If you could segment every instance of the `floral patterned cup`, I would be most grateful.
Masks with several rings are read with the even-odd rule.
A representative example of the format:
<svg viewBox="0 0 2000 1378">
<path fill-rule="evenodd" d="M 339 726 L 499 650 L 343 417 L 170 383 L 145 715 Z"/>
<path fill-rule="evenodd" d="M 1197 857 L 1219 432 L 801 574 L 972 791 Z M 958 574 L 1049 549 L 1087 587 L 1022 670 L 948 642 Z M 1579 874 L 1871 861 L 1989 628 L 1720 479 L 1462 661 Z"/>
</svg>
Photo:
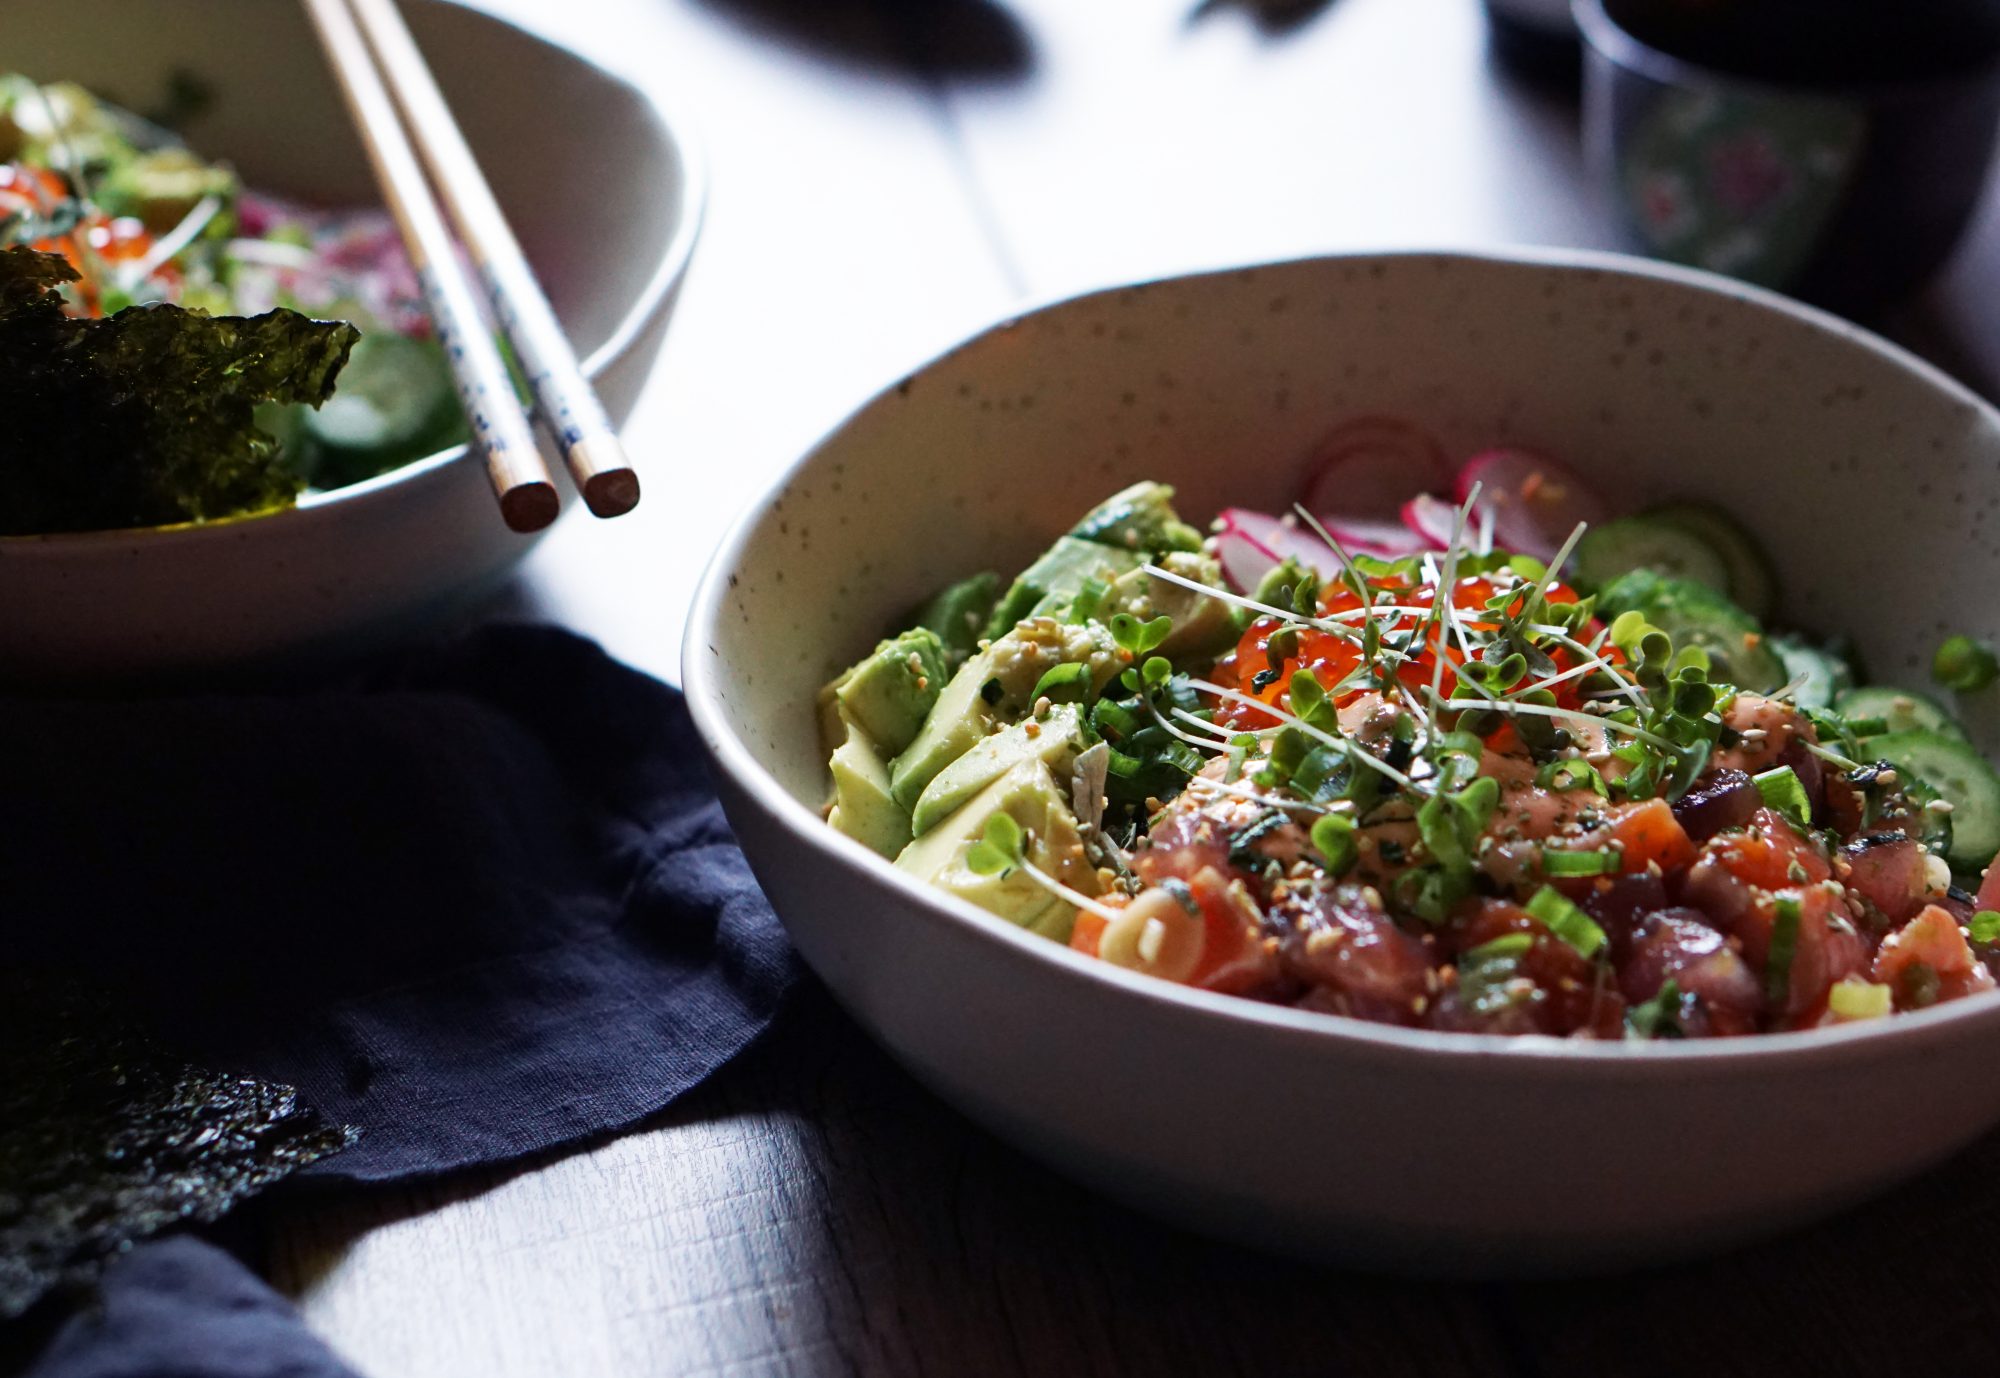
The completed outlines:
<svg viewBox="0 0 2000 1378">
<path fill-rule="evenodd" d="M 1782 3 L 1755 0 L 1575 0 L 1574 12 L 1587 41 L 1584 124 L 1588 149 L 1623 235 L 1640 252 L 1773 287 L 1855 317 L 1872 315 L 1920 286 L 1947 257 L 1979 201 L 2000 120 L 2000 13 L 1982 0 L 1936 0 L 1863 10 L 1834 3 L 1791 7 L 1802 19 L 1787 42 Z M 1856 13 L 1871 16 L 1887 43 L 1853 20 Z"/>
</svg>

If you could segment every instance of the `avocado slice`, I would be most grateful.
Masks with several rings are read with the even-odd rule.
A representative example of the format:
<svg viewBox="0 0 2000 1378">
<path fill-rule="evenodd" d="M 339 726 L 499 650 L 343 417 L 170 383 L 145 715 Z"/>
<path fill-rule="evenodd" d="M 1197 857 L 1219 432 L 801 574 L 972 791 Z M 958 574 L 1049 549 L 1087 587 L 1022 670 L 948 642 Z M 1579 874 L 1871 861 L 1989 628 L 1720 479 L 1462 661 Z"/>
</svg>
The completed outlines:
<svg viewBox="0 0 2000 1378">
<path fill-rule="evenodd" d="M 999 576 L 990 570 L 954 583 L 940 591 L 913 613 L 907 620 L 913 626 L 927 628 L 936 634 L 944 648 L 948 664 L 954 668 L 973 652 L 999 597 Z"/>
<path fill-rule="evenodd" d="M 1203 544 L 1201 532 L 1181 520 L 1172 505 L 1173 487 L 1153 481 L 1143 481 L 1113 495 L 1084 516 L 1069 534 L 1075 537 L 1157 557 L 1173 551 L 1198 552 Z"/>
<path fill-rule="evenodd" d="M 1209 597 L 1139 569 L 1122 576 L 1112 584 L 1101 607 L 1104 618 L 1123 612 L 1145 621 L 1164 614 L 1173 620 L 1173 630 L 1155 652 L 1174 660 L 1217 655 L 1234 643 L 1239 634 L 1231 604 L 1219 598 Z M 1159 559 L 1158 566 L 1180 577 L 1222 589 L 1223 577 L 1218 560 L 1198 553 L 1170 552 Z"/>
<path fill-rule="evenodd" d="M 1076 756 L 1090 744 L 1084 740 L 1080 708 L 1073 703 L 1053 707 L 1043 718 L 1032 717 L 981 740 L 935 776 L 921 794 L 910 814 L 911 832 L 922 836 L 980 791 L 1023 760 L 1041 760 L 1061 779 L 1065 779 Z"/>
<path fill-rule="evenodd" d="M 998 640 L 1031 614 L 1063 614 L 1089 579 L 1108 584 L 1144 563 L 1142 554 L 1066 535 L 1061 537 L 1017 579 L 989 617 L 985 636 Z"/>
<path fill-rule="evenodd" d="M 908 747 L 938 700 L 948 676 L 943 645 L 935 632 L 919 627 L 878 644 L 874 652 L 828 686 L 834 697 L 885 754 L 894 755 Z"/>
<path fill-rule="evenodd" d="M 831 826 L 884 856 L 893 858 L 911 841 L 912 833 L 910 814 L 893 799 L 885 759 L 862 727 L 848 714 L 836 709 L 837 719 L 846 737 L 833 752 L 829 764 L 834 784 L 834 802 L 827 817 Z"/>
<path fill-rule="evenodd" d="M 1051 617 L 1033 617 L 968 660 L 950 680 L 912 742 L 896 758 L 889 769 L 896 802 L 914 812 L 921 796 L 937 775 L 1003 725 L 1021 719 L 1032 706 L 1034 690 L 1049 668 L 1077 661 L 1091 666 L 1093 693 L 1101 692 L 1127 663 L 1103 624 L 1065 624 Z"/>
<path fill-rule="evenodd" d="M 909 811 L 935 776 L 994 730 L 996 713 L 981 691 L 992 676 L 991 650 L 974 655 L 951 677 L 913 739 L 889 765 L 893 796 L 899 806 Z"/>
<path fill-rule="evenodd" d="M 1091 668 L 1092 697 L 1101 692 L 1129 662 L 1129 657 L 1118 647 L 1107 626 L 1101 622 L 1065 623 L 1045 614 L 1024 620 L 983 653 L 990 666 L 986 695 L 1003 721 L 1017 721 L 1033 706 L 1036 688 L 1045 672 L 1060 664 L 1085 663 Z"/>
<path fill-rule="evenodd" d="M 1066 944 L 1075 921 L 1076 908 L 1019 869 L 1002 875 L 981 875 L 966 864 L 966 852 L 981 839 L 987 819 L 1001 811 L 1012 816 L 1026 835 L 1025 855 L 1037 868 L 1083 894 L 1095 897 L 1099 890 L 1096 874 L 1084 857 L 1076 820 L 1047 766 L 1037 758 L 1019 762 L 922 837 L 910 843 L 896 859 L 896 866 L 921 880 L 1043 936 Z"/>
</svg>

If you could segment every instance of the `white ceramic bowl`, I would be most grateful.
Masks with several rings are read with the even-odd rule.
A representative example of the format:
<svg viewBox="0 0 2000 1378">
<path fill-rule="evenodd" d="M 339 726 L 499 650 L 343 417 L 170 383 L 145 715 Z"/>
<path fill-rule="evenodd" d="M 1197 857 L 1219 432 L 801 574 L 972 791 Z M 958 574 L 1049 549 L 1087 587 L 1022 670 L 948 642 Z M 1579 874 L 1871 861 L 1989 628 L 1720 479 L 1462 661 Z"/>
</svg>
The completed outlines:
<svg viewBox="0 0 2000 1378">
<path fill-rule="evenodd" d="M 1739 1241 L 1833 1210 L 1943 1157 L 2000 1119 L 2000 997 L 1981 997 L 1876 1025 L 1745 1040 L 1632 1047 L 1413 1032 L 1187 990 L 1089 960 L 920 886 L 819 820 L 827 784 L 811 709 L 815 688 L 940 582 L 985 566 L 1017 569 L 1090 504 L 1140 476 L 1173 482 L 1191 518 L 1234 502 L 1274 510 L 1289 502 L 1314 437 L 1355 413 L 1420 417 L 1461 454 L 1501 439 L 1532 443 L 1586 470 L 1616 503 L 1692 493 L 1721 497 L 1758 528 L 1786 578 L 1791 622 L 1853 632 L 1878 677 L 1911 680 L 1944 628 L 1999 634 L 2000 417 L 1929 367 L 1831 318 L 1724 280 L 1608 256 L 1405 255 L 1314 260 L 1161 282 L 1062 302 L 996 328 L 921 369 L 862 408 L 787 475 L 726 539 L 699 593 L 686 643 L 685 684 L 733 826 L 798 947 L 850 1011 L 937 1093 L 1056 1168 L 1159 1215 L 1236 1240 L 1400 1270 L 1511 1275 L 1655 1262 Z"/>
<path fill-rule="evenodd" d="M 0 669 L 8 678 L 86 677 L 200 667 L 346 649 L 420 625 L 496 585 L 534 543 L 502 525 L 481 467 L 460 447 L 276 514 L 198 527 L 0 539 Z M 628 417 L 663 336 L 699 227 L 704 181 L 683 120 L 640 89 L 576 54 L 499 20 L 443 0 L 411 0 L 404 11 L 559 315 L 615 421 Z M 213 90 L 213 105 L 185 131 L 193 148 L 234 163 L 248 185 L 327 205 L 380 204 L 362 155 L 299 5 L 272 0 L 12 0 L 0 8 L 0 67 L 46 80 L 71 79 L 140 110 L 158 103 L 170 72 L 190 72 Z"/>
</svg>

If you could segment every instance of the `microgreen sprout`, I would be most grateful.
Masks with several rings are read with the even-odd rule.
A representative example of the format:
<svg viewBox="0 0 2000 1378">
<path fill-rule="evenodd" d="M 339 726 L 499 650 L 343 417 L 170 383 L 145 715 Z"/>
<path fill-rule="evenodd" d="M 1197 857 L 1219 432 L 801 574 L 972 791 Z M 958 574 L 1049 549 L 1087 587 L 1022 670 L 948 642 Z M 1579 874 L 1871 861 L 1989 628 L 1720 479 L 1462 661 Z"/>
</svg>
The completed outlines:
<svg viewBox="0 0 2000 1378">
<path fill-rule="evenodd" d="M 1119 918 L 1120 911 L 1097 901 L 1064 884 L 1035 865 L 1026 854 L 1029 837 L 1014 817 L 1002 810 L 987 818 L 980 839 L 967 849 L 965 863 L 975 874 L 1005 879 L 1017 870 L 1043 889 L 1076 907 L 1109 920 Z"/>
</svg>

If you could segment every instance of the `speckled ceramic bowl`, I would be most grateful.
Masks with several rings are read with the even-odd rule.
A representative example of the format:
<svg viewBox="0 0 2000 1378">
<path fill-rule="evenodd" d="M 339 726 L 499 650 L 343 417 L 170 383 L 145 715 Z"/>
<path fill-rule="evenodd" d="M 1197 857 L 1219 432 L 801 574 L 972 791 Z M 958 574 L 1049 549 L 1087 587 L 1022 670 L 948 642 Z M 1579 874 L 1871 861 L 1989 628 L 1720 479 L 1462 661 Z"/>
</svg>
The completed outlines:
<svg viewBox="0 0 2000 1378">
<path fill-rule="evenodd" d="M 460 447 L 276 514 L 189 528 L 0 539 L 0 679 L 83 678 L 196 669 L 290 656 L 338 653 L 418 626 L 497 584 L 535 542 L 503 526 L 481 466 Z M 588 60 L 504 22 L 443 0 L 409 0 L 405 14 L 614 421 L 628 416 L 661 342 L 697 235 L 705 183 L 681 119 L 671 119 L 656 98 Z M 248 185 L 331 206 L 380 203 L 301 6 L 267 0 L 13 0 L 0 7 L 0 67 L 46 80 L 71 79 L 140 110 L 158 103 L 170 73 L 191 73 L 213 92 L 208 109 L 185 131 L 193 148 L 234 163 Z"/>
<path fill-rule="evenodd" d="M 1945 627 L 1999 636 L 2000 415 L 1896 348 L 1827 317 L 1720 279 L 1613 257 L 1414 254 L 1315 260 L 1155 283 L 1057 304 L 986 332 L 873 399 L 791 471 L 727 538 L 700 592 L 686 643 L 685 681 L 732 823 L 800 950 L 853 1013 L 938 1093 L 1059 1170 L 1188 1226 L 1255 1243 L 1404 1270 L 1506 1274 L 1614 1267 L 1707 1251 L 1828 1212 L 1940 1159 L 2000 1119 L 2000 997 L 1981 997 L 1874 1025 L 1736 1041 L 1626 1047 L 1411 1032 L 1185 990 L 1084 958 L 921 886 L 820 821 L 827 784 L 811 707 L 815 688 L 935 585 L 981 567 L 1018 568 L 1096 499 L 1141 476 L 1172 481 L 1188 515 L 1288 503 L 1313 440 L 1343 417 L 1384 412 L 1420 417 L 1460 453 L 1503 439 L 1544 447 L 1587 472 L 1616 503 L 1712 493 L 1755 524 L 1785 576 L 1787 621 L 1853 633 L 1880 678 L 1910 680 Z"/>
</svg>

